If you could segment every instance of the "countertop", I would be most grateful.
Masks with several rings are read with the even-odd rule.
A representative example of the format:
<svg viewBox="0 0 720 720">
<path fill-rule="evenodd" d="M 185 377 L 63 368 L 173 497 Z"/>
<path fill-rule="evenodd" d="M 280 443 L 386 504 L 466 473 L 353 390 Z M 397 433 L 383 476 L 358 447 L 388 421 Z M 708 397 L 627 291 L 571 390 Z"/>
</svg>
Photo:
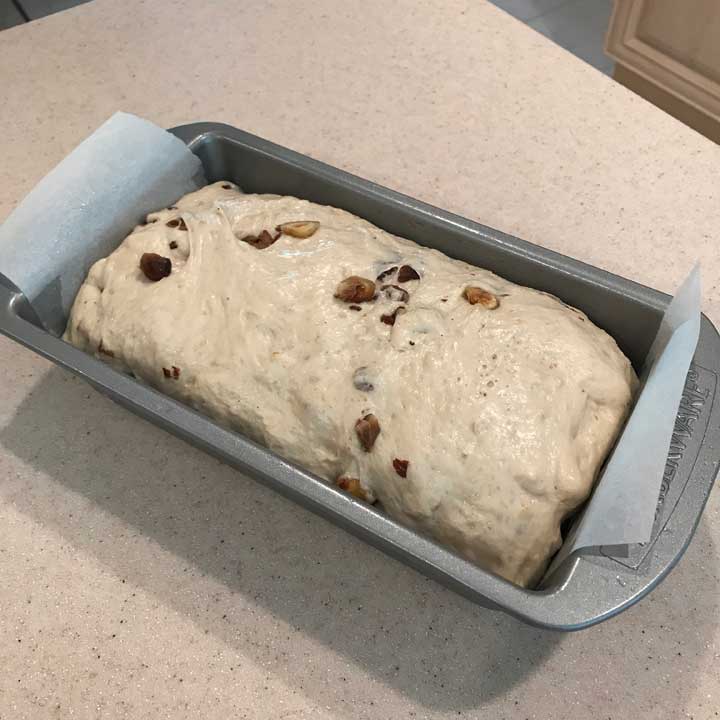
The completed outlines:
<svg viewBox="0 0 720 720">
<path fill-rule="evenodd" d="M 720 712 L 719 501 L 715 491 L 687 555 L 667 580 L 642 603 L 615 619 L 579 634 L 563 635 L 531 629 L 506 616 L 477 607 L 111 403 L 74 378 L 5 339 L 0 342 L 0 718 L 536 718 L 716 718 Z M 119 108 L 168 126 L 201 119 L 224 121 L 448 209 L 666 291 L 672 291 L 698 257 L 704 266 L 704 311 L 720 322 L 717 243 L 720 230 L 720 149 L 486 2 L 452 0 L 345 3 L 331 1 L 97 1 L 0 34 L 0 220 L 72 148 Z"/>
</svg>

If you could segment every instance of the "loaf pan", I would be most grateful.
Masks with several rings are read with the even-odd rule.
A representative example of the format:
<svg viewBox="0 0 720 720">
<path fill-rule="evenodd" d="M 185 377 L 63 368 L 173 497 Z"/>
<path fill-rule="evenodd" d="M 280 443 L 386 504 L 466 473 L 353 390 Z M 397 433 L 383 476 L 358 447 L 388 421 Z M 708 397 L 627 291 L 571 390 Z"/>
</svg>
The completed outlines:
<svg viewBox="0 0 720 720">
<path fill-rule="evenodd" d="M 224 429 L 202 415 L 67 344 L 41 328 L 24 296 L 0 275 L 0 331 L 43 356 L 81 376 L 101 392 L 140 415 L 241 470 L 482 606 L 504 611 L 532 625 L 559 630 L 577 630 L 605 620 L 629 607 L 649 592 L 673 569 L 693 536 L 716 475 L 720 429 L 720 411 L 715 402 L 720 361 L 720 336 L 707 318 L 703 315 L 698 346 L 689 372 L 668 457 L 651 541 L 631 548 L 625 557 L 612 556 L 617 549 L 600 549 L 596 555 L 569 558 L 536 590 L 525 590 L 466 561 L 427 538 L 392 521 L 379 510 L 357 500 L 240 435 Z M 546 291 L 583 310 L 595 323 L 612 335 L 639 371 L 670 298 L 666 295 L 379 186 L 229 126 L 212 123 L 197 123 L 171 129 L 201 160 L 209 183 L 223 179 L 235 182 L 246 192 L 290 195 L 341 208 L 366 219 L 385 230 L 496 273 L 517 283 Z"/>
</svg>

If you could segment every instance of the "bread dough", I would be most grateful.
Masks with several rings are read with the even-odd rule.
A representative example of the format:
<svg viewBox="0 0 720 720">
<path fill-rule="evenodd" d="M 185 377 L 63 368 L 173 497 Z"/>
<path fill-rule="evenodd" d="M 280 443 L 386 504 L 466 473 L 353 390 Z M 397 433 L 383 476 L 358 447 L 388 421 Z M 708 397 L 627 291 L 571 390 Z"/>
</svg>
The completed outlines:
<svg viewBox="0 0 720 720">
<path fill-rule="evenodd" d="M 291 197 L 244 194 L 225 181 L 211 185 L 182 198 L 174 208 L 153 213 L 110 256 L 95 263 L 75 300 L 65 339 L 245 435 L 330 482 L 348 477 L 370 501 L 376 498 L 391 517 L 436 539 L 475 563 L 523 586 L 535 583 L 560 544 L 560 521 L 589 495 L 597 473 L 628 411 L 636 379 L 630 364 L 611 337 L 591 323 L 583 313 L 546 294 L 513 284 L 487 271 L 391 235 L 346 212 Z M 352 275 L 374 280 L 386 269 L 409 265 L 421 278 L 399 282 L 396 271 L 376 285 L 393 284 L 370 302 L 349 303 L 335 297 L 338 283 Z M 263 250 L 241 240 L 289 221 L 318 220 L 320 229 L 305 239 L 284 234 Z M 141 255 L 152 252 L 171 259 L 171 274 L 151 282 L 138 267 Z M 369 452 L 360 443 L 355 423 L 371 413 L 381 428 Z M 469 303 L 462 293 L 467 286 L 481 287 L 500 300 L 496 309 Z M 402 305 L 392 325 L 380 319 Z"/>
</svg>

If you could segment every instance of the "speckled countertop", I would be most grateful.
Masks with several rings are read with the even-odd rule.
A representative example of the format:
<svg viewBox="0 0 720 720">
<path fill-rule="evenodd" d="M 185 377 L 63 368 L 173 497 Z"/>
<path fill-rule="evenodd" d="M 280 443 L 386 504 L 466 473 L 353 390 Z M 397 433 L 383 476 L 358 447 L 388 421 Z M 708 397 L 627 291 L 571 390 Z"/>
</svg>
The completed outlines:
<svg viewBox="0 0 720 720">
<path fill-rule="evenodd" d="M 534 630 L 502 615 L 480 609 L 102 398 L 87 386 L 6 340 L 0 344 L 0 718 L 509 718 L 716 718 L 720 712 L 719 501 L 715 492 L 687 556 L 666 582 L 640 605 L 604 625 L 569 636 Z M 672 290 L 697 257 L 703 261 L 706 313 L 720 322 L 717 243 L 720 232 L 720 149 L 485 2 L 453 0 L 345 3 L 331 1 L 97 1 L 0 34 L 0 220 L 73 147 L 118 108 L 134 112 L 165 126 L 203 119 L 231 123 L 384 184 L 663 290 Z"/>
</svg>

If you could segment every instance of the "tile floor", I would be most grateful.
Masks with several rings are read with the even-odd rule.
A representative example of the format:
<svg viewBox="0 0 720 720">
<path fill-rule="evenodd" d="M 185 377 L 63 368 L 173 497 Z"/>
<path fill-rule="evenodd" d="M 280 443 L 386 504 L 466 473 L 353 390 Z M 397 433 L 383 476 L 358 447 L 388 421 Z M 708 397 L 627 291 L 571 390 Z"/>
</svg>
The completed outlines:
<svg viewBox="0 0 720 720">
<path fill-rule="evenodd" d="M 25 21 L 19 9 L 9 0 L 0 0 L 0 30 L 18 25 Z"/>
<path fill-rule="evenodd" d="M 30 20 L 32 20 L 82 4 L 89 0 L 16 0 L 24 10 Z"/>
<path fill-rule="evenodd" d="M 494 4 L 528 25 L 604 73 L 610 75 L 613 68 L 613 62 L 604 52 L 603 47 L 612 9 L 612 0 L 489 0 Z"/>
<path fill-rule="evenodd" d="M 494 4 L 549 38 L 606 74 L 611 74 L 613 63 L 603 52 L 604 37 L 607 29 L 612 8 L 612 0 L 490 0 Z M 78 5 L 89 0 L 0 0 L 0 30 Z"/>
<path fill-rule="evenodd" d="M 0 0 L 0 30 L 25 22 L 34 20 L 56 12 L 70 8 L 89 0 Z"/>
</svg>

